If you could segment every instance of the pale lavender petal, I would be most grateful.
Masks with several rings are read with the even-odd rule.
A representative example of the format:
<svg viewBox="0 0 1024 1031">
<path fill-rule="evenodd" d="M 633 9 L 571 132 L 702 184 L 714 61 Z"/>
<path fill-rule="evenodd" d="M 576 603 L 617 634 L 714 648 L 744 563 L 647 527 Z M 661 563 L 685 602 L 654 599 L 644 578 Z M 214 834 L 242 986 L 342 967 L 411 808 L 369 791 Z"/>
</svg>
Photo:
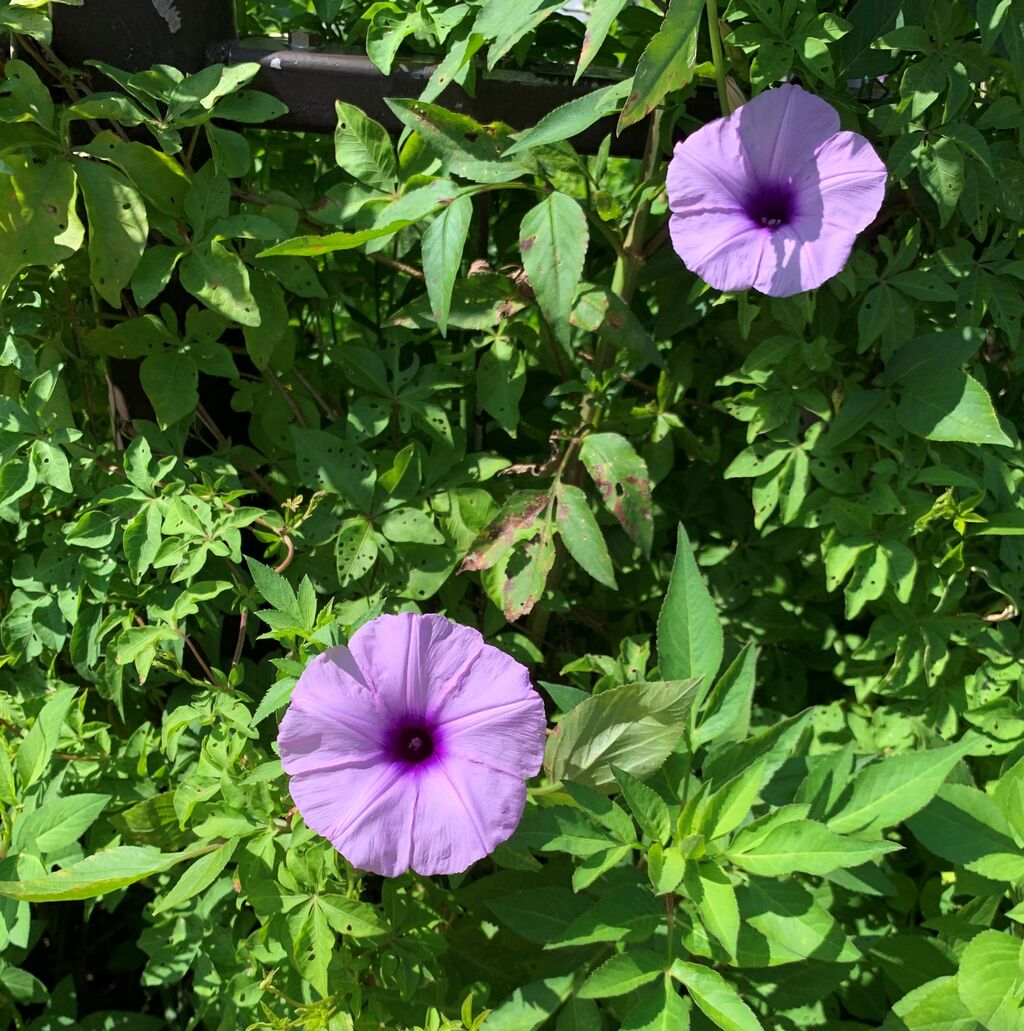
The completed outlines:
<svg viewBox="0 0 1024 1031">
<path fill-rule="evenodd" d="M 461 716 L 497 705 L 513 702 L 542 705 L 540 698 L 532 686 L 529 673 L 526 667 L 496 647 L 485 644 L 481 636 L 472 630 L 480 642 L 475 651 L 471 651 L 466 637 L 462 637 L 462 643 L 467 645 L 462 651 L 439 658 L 431 670 L 432 691 L 428 710 L 432 717 L 442 723 Z M 470 628 L 459 627 L 460 632 Z"/>
<path fill-rule="evenodd" d="M 796 219 L 789 225 L 781 228 L 772 235 L 773 260 L 765 265 L 766 272 L 754 284 L 755 289 L 770 296 L 785 297 L 816 288 L 842 270 L 848 259 L 855 241 L 855 233 L 833 228 L 823 233 L 816 219 Z"/>
<path fill-rule="evenodd" d="M 760 94 L 739 108 L 729 119 L 738 119 L 738 133 L 754 174 L 759 180 L 777 181 L 786 179 L 811 160 L 819 147 L 840 129 L 838 113 L 827 102 L 795 85 L 783 85 Z"/>
<path fill-rule="evenodd" d="M 385 717 L 372 691 L 358 679 L 347 650 L 339 647 L 319 655 L 308 664 L 294 689 L 289 707 L 280 726 L 278 744 L 284 770 L 290 774 L 364 763 L 379 756 L 382 750 Z"/>
<path fill-rule="evenodd" d="M 416 778 L 406 776 L 400 766 L 394 763 L 376 763 L 364 768 L 346 768 L 340 771 L 303 773 L 292 778 L 289 789 L 306 825 L 329 840 L 354 867 L 393 878 L 408 869 L 411 863 L 413 832 L 413 815 L 416 802 Z"/>
<path fill-rule="evenodd" d="M 480 762 L 494 769 L 524 778 L 532 777 L 538 773 L 542 764 L 544 752 L 546 719 L 543 703 L 535 691 L 532 697 L 494 703 L 487 707 L 465 712 L 459 716 L 446 718 L 443 727 L 445 761 L 450 757 Z"/>
<path fill-rule="evenodd" d="M 703 214 L 672 215 L 668 224 L 674 250 L 682 259 L 687 268 L 712 286 L 723 291 L 739 291 L 751 287 L 773 269 L 770 231 L 753 223 L 746 214 L 729 215 L 716 212 Z"/>
<path fill-rule="evenodd" d="M 668 168 L 666 182 L 670 209 L 677 213 L 721 211 L 727 213 L 742 212 L 750 186 L 751 174 L 739 136 L 737 120 L 722 118 L 704 126 L 677 144 Z"/>
<path fill-rule="evenodd" d="M 462 872 L 510 837 L 521 819 L 526 799 L 526 787 L 523 777 L 506 773 L 476 762 L 447 757 L 427 771 L 419 781 L 413 829 L 413 853 L 411 865 L 416 872 L 426 875 Z"/>
<path fill-rule="evenodd" d="M 479 632 L 436 615 L 403 614 L 382 616 L 361 627 L 352 637 L 349 646 L 366 679 L 378 692 L 385 705 L 395 714 L 426 711 L 430 702 L 432 685 L 454 678 L 485 644 Z"/>
<path fill-rule="evenodd" d="M 834 229 L 856 233 L 866 228 L 875 218 L 883 202 L 887 175 L 886 167 L 868 140 L 858 134 L 844 131 L 838 133 L 820 147 L 816 155 L 817 183 L 823 206 L 823 231 Z"/>
</svg>

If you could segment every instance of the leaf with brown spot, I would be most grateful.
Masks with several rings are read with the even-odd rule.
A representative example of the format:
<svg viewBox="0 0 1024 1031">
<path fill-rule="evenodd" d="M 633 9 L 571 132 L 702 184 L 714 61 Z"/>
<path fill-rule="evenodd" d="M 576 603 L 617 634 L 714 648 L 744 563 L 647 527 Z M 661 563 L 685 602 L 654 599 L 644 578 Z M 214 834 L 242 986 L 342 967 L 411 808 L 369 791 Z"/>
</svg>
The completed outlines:
<svg viewBox="0 0 1024 1031">
<path fill-rule="evenodd" d="M 580 458 L 598 489 L 606 507 L 619 522 L 633 541 L 639 545 L 645 556 L 650 554 L 653 536 L 653 522 L 650 483 L 646 463 L 623 436 L 613 433 L 599 433 L 588 435 L 581 448 Z"/>
<path fill-rule="evenodd" d="M 510 496 L 495 519 L 478 538 L 459 568 L 460 572 L 485 570 L 494 566 L 503 559 L 516 543 L 536 534 L 536 522 L 549 503 L 549 494 L 524 491 L 519 491 Z"/>
</svg>

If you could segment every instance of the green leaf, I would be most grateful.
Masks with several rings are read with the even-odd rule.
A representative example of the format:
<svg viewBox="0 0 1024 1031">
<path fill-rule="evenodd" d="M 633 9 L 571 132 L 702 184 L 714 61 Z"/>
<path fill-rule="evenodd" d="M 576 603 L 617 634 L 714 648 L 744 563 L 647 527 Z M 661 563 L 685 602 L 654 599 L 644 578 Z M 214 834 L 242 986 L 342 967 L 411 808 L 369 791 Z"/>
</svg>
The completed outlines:
<svg viewBox="0 0 1024 1031">
<path fill-rule="evenodd" d="M 179 248 L 166 245 L 157 245 L 146 249 L 132 276 L 131 287 L 136 304 L 142 307 L 149 305 L 166 287 L 178 263 L 185 253 Z"/>
<path fill-rule="evenodd" d="M 525 813 L 513 840 L 521 846 L 547 852 L 557 851 L 580 857 L 590 857 L 618 846 L 617 842 L 580 812 L 565 805 L 544 809 L 528 808 Z"/>
<path fill-rule="evenodd" d="M 877 861 L 882 855 L 900 849 L 896 843 L 882 841 L 864 841 L 852 838 L 845 838 L 814 821 L 807 820 L 780 825 L 764 837 L 741 830 L 733 840 L 727 851 L 730 860 L 737 866 L 751 873 L 763 876 L 783 876 L 796 871 L 822 876 L 834 870 L 859 866 L 864 863 Z"/>
<path fill-rule="evenodd" d="M 573 559 L 593 578 L 613 590 L 618 589 L 612 563 L 603 534 L 590 508 L 585 494 L 580 488 L 568 484 L 560 483 L 557 490 L 556 520 L 561 538 Z"/>
<path fill-rule="evenodd" d="M 487 906 L 502 923 L 514 932 L 532 942 L 543 945 L 558 939 L 560 935 L 591 907 L 589 901 L 564 887 L 526 888 L 509 895 L 487 901 Z"/>
<path fill-rule="evenodd" d="M 978 1025 L 958 995 L 958 978 L 954 976 L 945 976 L 931 980 L 909 992 L 893 1005 L 892 1011 L 900 1020 L 903 1029 L 907 1031 L 978 1031 Z"/>
<path fill-rule="evenodd" d="M 596 1003 L 590 1000 L 572 998 L 563 1008 L 560 1012 L 555 1031 L 602 1031 L 602 1020 Z"/>
<path fill-rule="evenodd" d="M 663 676 L 676 679 L 699 676 L 706 685 L 715 675 L 721 662 L 724 648 L 724 637 L 716 609 L 697 566 L 685 528 L 680 524 L 677 531 L 676 553 L 668 588 L 658 617 L 657 636 L 659 667 Z M 749 674 L 745 673 L 742 654 L 738 670 L 733 674 L 734 663 L 722 678 L 726 685 L 721 694 L 722 702 L 734 688 L 741 693 L 753 676 L 752 660 Z M 706 733 L 702 740 L 707 740 L 710 735 Z"/>
<path fill-rule="evenodd" d="M 926 806 L 909 818 L 908 825 L 915 837 L 932 853 L 953 863 L 967 865 L 973 868 L 977 862 L 989 856 L 1016 851 L 1010 825 L 995 799 L 979 789 L 960 784 L 947 784 L 942 786 Z"/>
<path fill-rule="evenodd" d="M 422 101 L 385 98 L 386 102 L 400 121 L 409 129 L 419 134 L 427 145 L 437 154 L 451 173 L 474 182 L 487 183 L 502 183 L 511 181 L 526 173 L 527 168 L 513 160 L 503 160 L 503 152 L 512 141 L 506 127 L 497 124 L 484 126 L 467 116 Z"/>
<path fill-rule="evenodd" d="M 941 137 L 925 145 L 918 157 L 918 173 L 922 184 L 938 205 L 941 226 L 945 226 L 955 212 L 957 203 L 964 188 L 964 155 L 958 144 L 948 137 Z"/>
<path fill-rule="evenodd" d="M 26 792 L 42 775 L 58 742 L 64 720 L 76 694 L 76 688 L 68 687 L 56 691 L 46 702 L 33 725 L 19 746 L 14 763 L 19 776 L 22 793 Z"/>
<path fill-rule="evenodd" d="M 0 175 L 0 222 L 3 226 L 4 244 L 0 251 L 0 297 L 4 294 L 20 270 L 31 265 L 56 265 L 76 252 L 84 241 L 85 229 L 76 212 L 77 182 L 71 163 L 62 158 L 42 165 L 35 164 L 28 155 L 8 152 L 3 156 L 7 174 Z"/>
<path fill-rule="evenodd" d="M 736 956 L 741 922 L 736 892 L 729 877 L 724 871 L 710 863 L 695 864 L 689 863 L 683 881 L 683 888 L 690 900 L 696 904 L 701 921 L 706 929 L 722 946 L 730 957 Z"/>
<path fill-rule="evenodd" d="M 737 954 L 740 962 L 746 965 L 775 965 L 812 959 L 841 963 L 855 962 L 862 956 L 833 916 L 817 903 L 809 890 L 796 879 L 766 880 L 753 878 L 737 892 L 742 924 L 737 944 Z"/>
<path fill-rule="evenodd" d="M 591 8 L 574 78 L 574 84 L 578 81 L 601 48 L 613 23 L 627 3 L 627 0 L 595 0 Z"/>
<path fill-rule="evenodd" d="M 522 352 L 513 341 L 498 337 L 478 361 L 476 376 L 476 383 L 481 407 L 498 422 L 502 429 L 512 437 L 516 436 L 521 417 L 519 405 L 526 386 L 526 363 Z"/>
<path fill-rule="evenodd" d="M 763 1031 L 761 1023 L 742 999 L 735 988 L 716 971 L 707 966 L 675 960 L 671 968 L 671 975 L 685 985 L 696 1004 L 713 1023 L 724 1031 Z"/>
<path fill-rule="evenodd" d="M 604 691 L 577 706 L 562 719 L 548 742 L 545 761 L 553 780 L 571 780 L 594 788 L 613 784 L 612 764 L 640 779 L 654 772 L 680 741 L 698 681 L 692 680 L 646 682 L 623 686 Z"/>
<path fill-rule="evenodd" d="M 627 94 L 632 84 L 630 78 L 587 93 L 549 112 L 533 127 L 520 135 L 516 142 L 503 153 L 505 157 L 534 148 L 574 137 L 602 118 L 616 111 L 622 98 Z"/>
<path fill-rule="evenodd" d="M 585 438 L 580 451 L 580 458 L 596 486 L 607 509 L 618 521 L 631 539 L 638 545 L 645 556 L 649 556 L 653 540 L 653 518 L 649 476 L 647 465 L 625 438 L 615 433 L 592 433 Z"/>
<path fill-rule="evenodd" d="M 871 833 L 900 823 L 927 805 L 964 753 L 962 747 L 952 746 L 943 748 L 897 755 L 882 759 L 864 768 L 858 773 L 849 789 L 840 799 L 838 810 L 828 819 L 828 828 L 838 833 L 862 832 Z"/>
<path fill-rule="evenodd" d="M 357 180 L 372 188 L 387 192 L 394 190 L 397 171 L 392 142 L 386 130 L 356 106 L 336 100 L 335 108 L 338 120 L 334 138 L 336 163 Z"/>
<path fill-rule="evenodd" d="M 613 956 L 593 972 L 577 993 L 579 998 L 596 999 L 623 995 L 657 978 L 665 969 L 665 956 L 646 949 L 633 949 Z"/>
<path fill-rule="evenodd" d="M 327 997 L 329 993 L 327 970 L 333 952 L 335 934 L 328 921 L 325 909 L 319 896 L 313 896 L 308 902 L 288 914 L 286 918 L 294 964 L 301 976 L 323 997 Z"/>
<path fill-rule="evenodd" d="M 15 881 L 0 881 L 0 895 L 26 902 L 51 902 L 80 900 L 99 897 L 109 892 L 119 890 L 150 876 L 165 872 L 178 863 L 198 857 L 210 850 L 209 845 L 176 853 L 162 853 L 153 849 L 131 846 L 119 846 L 92 855 L 78 863 L 31 880 Z"/>
<path fill-rule="evenodd" d="M 524 36 L 536 28 L 544 20 L 563 5 L 557 0 L 534 0 L 525 6 L 518 0 L 486 0 L 473 24 L 473 32 L 490 41 L 487 66 L 489 70 L 493 69 L 500 59 Z"/>
<path fill-rule="evenodd" d="M 49 852 L 59 851 L 74 843 L 90 827 L 107 805 L 111 796 L 100 794 L 81 793 L 76 795 L 50 798 L 30 814 L 19 819 L 15 824 L 14 841 L 36 853 L 44 855 Z"/>
<path fill-rule="evenodd" d="M 667 843 L 671 832 L 671 820 L 667 805 L 655 791 L 624 770 L 612 766 L 612 771 L 625 800 L 638 824 L 653 840 L 658 841 L 663 845 Z"/>
<path fill-rule="evenodd" d="M 198 387 L 199 368 L 193 358 L 179 352 L 170 351 L 148 356 L 142 363 L 140 371 L 140 381 L 153 406 L 159 424 L 162 430 L 193 415 L 199 402 Z"/>
<path fill-rule="evenodd" d="M 692 738 L 694 747 L 712 741 L 719 743 L 744 740 L 749 733 L 751 709 L 755 685 L 755 676 L 757 652 L 752 644 L 747 644 L 715 684 L 703 708 Z"/>
<path fill-rule="evenodd" d="M 83 158 L 75 158 L 73 163 L 85 203 L 88 220 L 91 279 L 99 295 L 116 309 L 121 307 L 121 290 L 128 285 L 145 249 L 149 231 L 145 204 L 133 186 L 121 172 L 109 165 Z"/>
<path fill-rule="evenodd" d="M 200 245 L 181 261 L 179 279 L 184 288 L 213 311 L 244 326 L 258 326 L 260 318 L 259 308 L 251 292 L 248 270 L 233 250 L 214 240 Z"/>
<path fill-rule="evenodd" d="M 671 0 L 667 13 L 658 31 L 648 44 L 638 62 L 632 88 L 619 120 L 618 132 L 642 119 L 658 106 L 667 94 L 680 89 L 691 80 L 696 53 L 696 34 L 705 6 L 704 0 Z"/>
<path fill-rule="evenodd" d="M 524 267 L 542 312 L 556 338 L 567 346 L 570 338 L 569 316 L 582 275 L 589 238 L 586 217 L 578 202 L 562 193 L 553 192 L 525 215 L 521 223 L 519 245 Z"/>
<path fill-rule="evenodd" d="M 362 449 L 326 432 L 292 426 L 292 431 L 300 480 L 305 486 L 339 495 L 360 512 L 368 513 L 372 506 L 376 476 L 376 468 Z"/>
<path fill-rule="evenodd" d="M 319 899 L 329 924 L 337 933 L 359 938 L 380 936 L 387 933 L 388 927 L 380 912 L 371 904 L 336 894 L 319 894 Z"/>
<path fill-rule="evenodd" d="M 386 512 L 380 523 L 381 532 L 389 540 L 396 543 L 418 543 L 432 545 L 440 545 L 444 543 L 444 537 L 438 530 L 432 517 L 416 508 L 402 507 Z"/>
<path fill-rule="evenodd" d="M 1024 1024 L 1024 1005 L 1018 988 L 1024 969 L 1024 943 L 1008 934 L 993 930 L 984 930 L 968 943 L 962 955 L 957 982 L 960 999 L 974 1018 L 988 1031 L 1018 1031 Z"/>
<path fill-rule="evenodd" d="M 246 557 L 247 564 L 257 590 L 264 600 L 276 610 L 302 624 L 303 616 L 293 587 L 283 575 L 247 556 Z"/>
<path fill-rule="evenodd" d="M 764 762 L 754 762 L 726 783 L 709 797 L 701 830 L 710 841 L 727 834 L 738 826 L 750 812 L 764 784 L 766 770 Z"/>
<path fill-rule="evenodd" d="M 296 237 L 261 251 L 257 256 L 259 259 L 278 256 L 315 256 L 362 247 L 368 241 L 392 236 L 412 223 L 408 221 L 398 221 L 381 227 L 361 230 L 353 232 L 339 232 L 323 235 L 312 235 Z"/>
<path fill-rule="evenodd" d="M 624 1015 L 619 1031 L 687 1031 L 690 1027 L 690 1011 L 688 1005 L 678 993 L 672 981 L 666 977 L 638 995 L 638 1001 Z"/>
<path fill-rule="evenodd" d="M 272 362 L 275 351 L 287 334 L 289 315 L 284 293 L 276 280 L 261 271 L 248 269 L 251 293 L 258 311 L 258 325 L 244 325 L 243 330 L 247 351 L 257 369 L 262 371 Z"/>
<path fill-rule="evenodd" d="M 171 889 L 154 903 L 153 910 L 154 915 L 167 911 L 196 896 L 212 884 L 223 871 L 232 857 L 239 839 L 231 839 L 211 852 L 199 858 L 189 866 Z"/>
<path fill-rule="evenodd" d="M 495 1008 L 487 1018 L 486 1025 L 487 1031 L 536 1031 L 567 999 L 573 988 L 575 977 L 572 973 L 551 977 L 533 982 L 515 990 L 511 996 Z"/>
<path fill-rule="evenodd" d="M 649 889 L 635 885 L 619 885 L 615 890 L 592 903 L 580 898 L 583 905 L 581 911 L 566 927 L 558 929 L 542 940 L 545 947 L 549 949 L 582 945 L 598 942 L 644 942 L 654 934 L 664 918 L 664 908 L 656 899 Z"/>
<path fill-rule="evenodd" d="M 442 336 L 446 335 L 452 290 L 459 271 L 463 252 L 473 215 L 472 197 L 461 195 L 445 206 L 426 231 L 422 241 L 422 260 L 427 290 L 433 315 Z"/>
<path fill-rule="evenodd" d="M 960 371 L 948 369 L 921 372 L 903 386 L 901 399 L 897 409 L 897 420 L 910 432 L 930 440 L 996 444 L 1011 446 L 1012 442 L 1002 428 L 987 391 L 976 379 Z"/>
<path fill-rule="evenodd" d="M 370 521 L 361 517 L 344 522 L 341 526 L 335 541 L 335 552 L 336 568 L 339 584 L 344 587 L 363 576 L 372 568 L 377 559 L 379 550 L 376 534 Z"/>
</svg>

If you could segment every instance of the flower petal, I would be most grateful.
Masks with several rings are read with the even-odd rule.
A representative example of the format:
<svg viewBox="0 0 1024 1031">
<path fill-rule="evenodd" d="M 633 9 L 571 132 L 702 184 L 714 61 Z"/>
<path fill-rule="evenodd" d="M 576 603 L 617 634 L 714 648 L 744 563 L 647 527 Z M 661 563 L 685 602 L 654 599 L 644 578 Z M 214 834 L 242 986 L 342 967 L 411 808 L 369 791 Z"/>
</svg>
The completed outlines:
<svg viewBox="0 0 1024 1031">
<path fill-rule="evenodd" d="M 526 788 L 524 779 L 469 760 L 446 758 L 425 772 L 419 782 L 413 829 L 412 869 L 423 875 L 460 873 L 493 850 L 513 833 L 521 818 L 526 801 Z"/>
<path fill-rule="evenodd" d="M 425 713 L 430 705 L 431 693 L 439 685 L 447 685 L 459 679 L 485 644 L 479 631 L 454 623 L 440 615 L 403 614 L 382 616 L 364 625 L 351 638 L 349 646 L 366 679 L 378 692 L 385 705 L 396 715 Z"/>
<path fill-rule="evenodd" d="M 531 689 L 529 698 L 514 697 L 505 702 L 469 709 L 456 716 L 449 711 L 442 726 L 444 759 L 454 758 L 480 762 L 496 770 L 523 778 L 532 777 L 539 772 L 544 756 L 546 717 L 543 702 L 539 695 Z M 453 708 L 462 708 L 461 700 Z"/>
<path fill-rule="evenodd" d="M 755 285 L 765 272 L 765 262 L 772 257 L 769 242 L 772 231 L 754 224 L 746 214 L 731 214 L 713 211 L 683 215 L 672 214 L 669 227 L 673 247 L 688 269 L 719 290 L 740 291 Z"/>
<path fill-rule="evenodd" d="M 702 127 L 677 144 L 668 168 L 666 182 L 670 209 L 677 213 L 716 211 L 732 213 L 742 212 L 744 201 L 755 184 L 738 133 L 738 124 L 736 118 L 721 118 Z"/>
<path fill-rule="evenodd" d="M 752 170 L 759 180 L 782 181 L 797 173 L 803 165 L 812 160 L 818 148 L 839 131 L 840 121 L 837 112 L 827 102 L 795 85 L 784 85 L 763 92 L 739 108 L 729 119 L 738 119 L 738 133 Z"/>
<path fill-rule="evenodd" d="M 364 763 L 381 755 L 386 720 L 373 693 L 360 681 L 347 649 L 338 646 L 313 659 L 303 672 L 293 692 L 290 705 L 281 723 L 278 736 L 278 746 L 285 771 L 292 774 Z"/>
<path fill-rule="evenodd" d="M 413 815 L 416 802 L 418 779 L 398 764 L 389 763 L 329 772 L 310 772 L 293 777 L 290 784 L 291 794 L 308 827 L 329 840 L 354 867 L 389 877 L 397 876 L 409 868 L 412 849 Z"/>
<path fill-rule="evenodd" d="M 754 288 L 768 296 L 785 297 L 816 288 L 840 272 L 847 262 L 855 240 L 855 234 L 839 228 L 822 228 L 817 218 L 797 218 L 790 225 L 776 230 L 771 239 L 772 254 L 762 267 L 762 273 L 754 284 Z"/>
<path fill-rule="evenodd" d="M 817 187 L 822 197 L 824 233 L 833 228 L 840 228 L 849 233 L 858 233 L 867 227 L 875 218 L 883 202 L 887 175 L 886 167 L 868 140 L 858 134 L 844 131 L 836 134 L 819 148 L 816 157 Z"/>
</svg>

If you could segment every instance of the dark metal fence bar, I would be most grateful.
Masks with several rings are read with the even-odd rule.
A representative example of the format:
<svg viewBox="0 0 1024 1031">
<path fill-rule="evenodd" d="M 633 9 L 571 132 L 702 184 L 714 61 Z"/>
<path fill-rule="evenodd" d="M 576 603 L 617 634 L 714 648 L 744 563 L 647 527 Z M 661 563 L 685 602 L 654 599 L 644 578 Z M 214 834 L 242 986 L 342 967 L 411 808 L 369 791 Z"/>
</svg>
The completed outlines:
<svg viewBox="0 0 1024 1031">
<path fill-rule="evenodd" d="M 401 128 L 384 98 L 415 98 L 421 93 L 435 66 L 428 61 L 398 61 L 390 75 L 384 75 L 365 56 L 311 46 L 309 40 L 237 39 L 234 0 L 90 0 L 81 7 L 53 5 L 54 49 L 66 64 L 81 67 L 87 59 L 98 59 L 132 72 L 163 62 L 191 73 L 215 61 L 231 64 L 256 61 L 262 68 L 253 86 L 275 96 L 289 108 L 289 113 L 271 127 L 297 131 L 332 132 L 336 124 L 335 101 L 339 99 L 359 107 L 394 132 Z M 439 103 L 483 122 L 502 121 L 520 130 L 534 124 L 552 110 L 611 81 L 598 73 L 572 85 L 571 76 L 547 69 L 525 71 L 497 70 L 477 79 L 474 97 L 453 83 L 437 98 Z M 580 152 L 593 152 L 615 127 L 614 117 L 601 120 L 571 141 Z M 632 126 L 611 141 L 613 153 L 640 156 L 647 131 L 642 124 Z M 687 106 L 700 121 L 712 120 L 718 114 L 713 92 L 700 89 Z"/>
</svg>

